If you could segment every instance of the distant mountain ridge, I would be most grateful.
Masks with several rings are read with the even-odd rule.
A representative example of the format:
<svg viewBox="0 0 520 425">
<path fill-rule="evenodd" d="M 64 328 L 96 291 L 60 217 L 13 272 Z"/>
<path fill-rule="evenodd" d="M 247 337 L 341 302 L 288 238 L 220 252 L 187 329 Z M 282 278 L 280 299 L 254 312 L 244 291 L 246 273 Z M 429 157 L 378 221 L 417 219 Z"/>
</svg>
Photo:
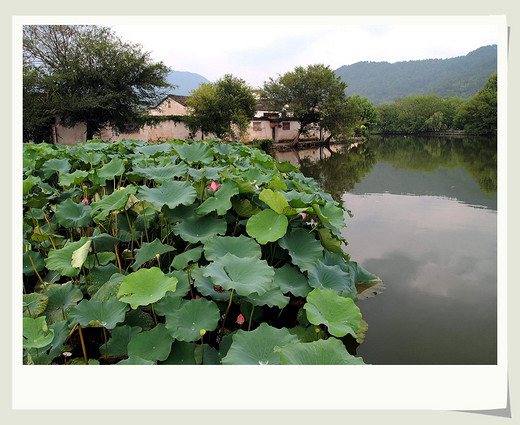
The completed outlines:
<svg viewBox="0 0 520 425">
<path fill-rule="evenodd" d="M 201 83 L 210 83 L 210 81 L 204 77 L 199 74 L 190 72 L 182 71 L 174 71 L 169 72 L 167 79 L 168 83 L 178 87 L 167 92 L 173 94 L 179 95 L 188 96 L 192 90 L 196 89 Z"/>
<path fill-rule="evenodd" d="M 375 104 L 390 103 L 401 97 L 416 95 L 436 94 L 442 97 L 458 96 L 464 99 L 468 99 L 481 89 L 491 75 L 497 71 L 497 45 L 482 46 L 464 56 L 445 59 L 433 59 L 398 62 L 394 63 L 382 62 L 359 62 L 338 68 L 335 72 L 348 86 L 346 91 L 348 96 L 356 94 L 367 98 Z"/>
</svg>

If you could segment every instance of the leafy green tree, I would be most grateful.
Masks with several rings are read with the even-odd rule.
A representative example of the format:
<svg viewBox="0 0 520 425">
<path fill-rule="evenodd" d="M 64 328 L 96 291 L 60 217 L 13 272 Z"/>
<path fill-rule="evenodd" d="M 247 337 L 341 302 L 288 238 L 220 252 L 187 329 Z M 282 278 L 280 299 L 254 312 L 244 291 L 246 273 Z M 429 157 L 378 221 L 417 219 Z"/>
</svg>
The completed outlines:
<svg viewBox="0 0 520 425">
<path fill-rule="evenodd" d="M 230 137 L 233 141 L 241 138 L 245 133 L 256 111 L 257 102 L 252 89 L 241 79 L 228 74 L 214 83 L 203 83 L 196 89 L 192 91 L 190 96 L 187 100 L 188 114 L 186 122 L 191 131 L 195 132 L 201 130 L 203 134 L 211 133 L 220 138 Z"/>
<path fill-rule="evenodd" d="M 300 136 L 308 125 L 315 123 L 334 134 L 340 133 L 348 124 L 347 120 L 349 116 L 347 108 L 347 101 L 345 90 L 347 86 L 329 67 L 322 64 L 314 64 L 306 68 L 299 66 L 276 79 L 270 78 L 263 86 L 262 96 L 270 108 L 277 111 L 285 111 L 292 115 L 300 121 L 300 127 L 293 143 L 297 144 Z"/>
<path fill-rule="evenodd" d="M 475 134 L 492 134 L 496 132 L 497 126 L 497 74 L 493 73 L 481 90 L 473 97 L 468 101 L 462 105 L 458 113 L 455 118 L 455 123 L 459 128 L 463 128 L 465 132 Z"/>
<path fill-rule="evenodd" d="M 24 114 L 27 118 L 24 123 L 26 132 L 36 134 L 36 127 L 48 125 L 48 121 L 55 117 L 64 125 L 72 126 L 78 123 L 87 123 L 87 139 L 92 139 L 95 133 L 106 126 L 118 130 L 126 125 L 138 122 L 138 117 L 156 104 L 165 94 L 164 89 L 170 86 L 165 79 L 170 69 L 161 62 L 155 63 L 151 62 L 149 53 L 142 51 L 140 46 L 123 42 L 109 28 L 91 25 L 38 25 L 23 27 L 24 85 Z"/>
</svg>

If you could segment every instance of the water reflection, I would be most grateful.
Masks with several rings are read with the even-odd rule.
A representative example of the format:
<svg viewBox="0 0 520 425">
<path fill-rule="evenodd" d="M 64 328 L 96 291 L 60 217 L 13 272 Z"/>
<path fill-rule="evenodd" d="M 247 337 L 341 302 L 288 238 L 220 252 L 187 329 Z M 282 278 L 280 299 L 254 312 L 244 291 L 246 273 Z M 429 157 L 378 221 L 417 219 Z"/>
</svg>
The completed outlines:
<svg viewBox="0 0 520 425">
<path fill-rule="evenodd" d="M 330 152 L 321 157 L 315 151 L 311 156 L 301 151 L 298 165 L 304 174 L 315 177 L 320 185 L 353 212 L 354 218 L 344 215 L 348 225 L 343 234 L 349 242 L 347 251 L 368 270 L 382 277 L 387 289 L 380 295 L 360 302 L 360 307 L 369 327 L 365 342 L 356 350 L 367 362 L 375 364 L 495 364 L 497 359 L 496 282 L 497 278 L 496 189 L 496 140 L 482 139 L 422 139 L 409 138 L 376 139 L 349 151 Z"/>
</svg>

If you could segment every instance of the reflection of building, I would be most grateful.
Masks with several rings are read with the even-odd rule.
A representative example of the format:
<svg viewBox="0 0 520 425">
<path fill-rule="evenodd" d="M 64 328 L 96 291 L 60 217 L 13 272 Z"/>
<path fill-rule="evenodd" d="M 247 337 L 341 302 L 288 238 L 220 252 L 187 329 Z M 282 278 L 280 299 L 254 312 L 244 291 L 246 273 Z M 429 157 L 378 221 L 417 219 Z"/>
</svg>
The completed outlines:
<svg viewBox="0 0 520 425">
<path fill-rule="evenodd" d="M 181 118 L 188 114 L 186 103 L 187 96 L 169 95 L 149 111 L 149 115 L 154 117 L 161 116 L 165 118 L 153 124 L 147 124 L 141 128 L 135 128 L 129 127 L 116 132 L 110 128 L 102 130 L 96 137 L 103 140 L 116 141 L 123 139 L 137 139 L 151 142 L 159 140 L 184 139 L 191 137 L 201 140 L 202 136 L 200 131 L 193 136 Z M 263 102 L 259 101 L 255 117 L 251 120 L 247 134 L 243 141 L 252 141 L 256 139 L 271 139 L 277 142 L 294 140 L 300 127 L 298 120 L 284 113 L 272 112 L 266 108 Z M 86 127 L 83 123 L 71 128 L 56 124 L 57 142 L 64 144 L 75 144 L 80 141 L 85 141 L 86 135 Z M 317 127 L 308 129 L 301 139 L 312 139 L 316 140 L 320 138 L 320 129 Z M 204 135 L 210 138 L 211 135 Z"/>
</svg>

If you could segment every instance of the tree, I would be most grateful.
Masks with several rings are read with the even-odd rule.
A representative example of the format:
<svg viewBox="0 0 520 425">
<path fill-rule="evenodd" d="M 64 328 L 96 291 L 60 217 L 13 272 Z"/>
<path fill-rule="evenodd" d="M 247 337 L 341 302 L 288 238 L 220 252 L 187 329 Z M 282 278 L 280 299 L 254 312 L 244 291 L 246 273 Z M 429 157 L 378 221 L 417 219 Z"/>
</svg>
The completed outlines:
<svg viewBox="0 0 520 425">
<path fill-rule="evenodd" d="M 493 73 L 489 78 L 485 85 L 469 100 L 461 106 L 455 118 L 456 127 L 463 128 L 466 133 L 481 134 L 492 134 L 496 132 L 497 126 L 497 74 Z"/>
<path fill-rule="evenodd" d="M 271 109 L 278 111 L 285 111 L 291 114 L 300 121 L 300 127 L 293 143 L 297 144 L 300 136 L 308 125 L 315 123 L 332 133 L 338 133 L 347 125 L 348 111 L 345 90 L 347 86 L 329 67 L 322 64 L 314 64 L 306 68 L 299 66 L 292 71 L 280 76 L 275 81 L 272 77 L 265 83 L 262 92 L 262 96 Z"/>
<path fill-rule="evenodd" d="M 228 137 L 233 140 L 241 138 L 247 130 L 248 126 L 256 111 L 257 103 L 252 88 L 247 85 L 245 81 L 230 74 L 226 75 L 214 83 L 204 83 L 190 93 L 190 97 L 185 101 L 189 112 L 185 122 L 193 133 L 201 129 L 203 135 L 211 133 L 220 138 Z"/>
<path fill-rule="evenodd" d="M 129 124 L 138 123 L 138 117 L 159 101 L 165 94 L 164 89 L 170 86 L 165 79 L 170 69 L 161 62 L 155 63 L 151 62 L 149 53 L 142 51 L 140 46 L 123 42 L 109 28 L 98 26 L 39 25 L 23 27 L 24 89 L 24 125 L 29 133 L 37 134 L 34 128 L 39 126 L 34 116 L 40 117 L 43 124 L 48 125 L 48 121 L 56 117 L 63 125 L 72 126 L 78 123 L 87 123 L 87 139 L 93 138 L 94 134 L 104 127 L 110 127 L 117 130 Z"/>
</svg>

